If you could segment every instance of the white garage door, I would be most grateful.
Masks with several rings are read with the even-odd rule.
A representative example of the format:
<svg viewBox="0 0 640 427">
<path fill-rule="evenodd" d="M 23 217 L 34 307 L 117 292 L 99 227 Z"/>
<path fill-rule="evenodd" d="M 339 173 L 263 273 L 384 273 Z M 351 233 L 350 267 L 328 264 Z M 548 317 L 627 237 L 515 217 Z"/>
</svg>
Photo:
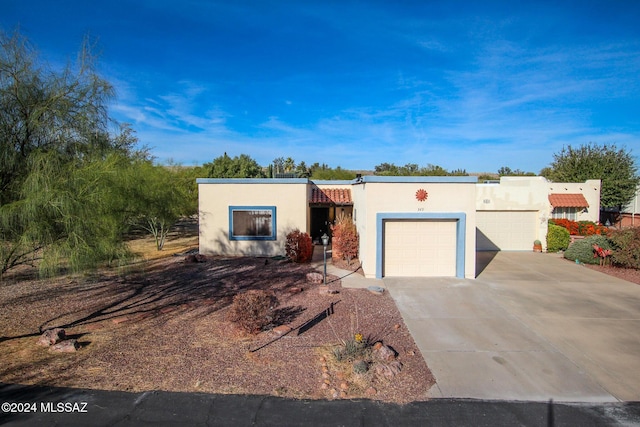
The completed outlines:
<svg viewBox="0 0 640 427">
<path fill-rule="evenodd" d="M 411 220 L 388 220 L 384 221 L 383 276 L 408 276 L 412 277 L 425 276 L 456 276 L 456 220 Z"/>
<path fill-rule="evenodd" d="M 536 238 L 537 211 L 476 211 L 476 247 L 478 251 L 497 250 L 532 250 L 533 243 Z"/>
</svg>

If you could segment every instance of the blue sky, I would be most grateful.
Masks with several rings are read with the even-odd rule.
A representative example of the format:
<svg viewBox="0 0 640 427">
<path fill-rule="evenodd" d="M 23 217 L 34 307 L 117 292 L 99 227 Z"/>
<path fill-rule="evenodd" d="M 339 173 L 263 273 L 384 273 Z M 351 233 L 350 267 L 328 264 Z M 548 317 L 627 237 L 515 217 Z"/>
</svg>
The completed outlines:
<svg viewBox="0 0 640 427">
<path fill-rule="evenodd" d="M 640 2 L 634 0 L 525 2 L 511 1 L 305 1 L 87 0 L 76 1 L 0 0 L 0 28 L 8 32 L 18 28 L 51 64 L 63 64 L 75 56 L 85 34 L 96 39 L 100 50 L 99 72 L 116 87 L 117 98 L 110 107 L 111 115 L 120 122 L 131 123 L 142 143 L 149 146 L 160 163 L 170 159 L 183 164 L 201 164 L 223 154 L 248 154 L 265 166 L 278 156 L 352 169 L 371 169 L 381 163 L 432 165 L 475 172 L 494 172 L 502 166 L 538 173 L 566 145 L 614 143 L 638 156 L 640 147 Z"/>
</svg>

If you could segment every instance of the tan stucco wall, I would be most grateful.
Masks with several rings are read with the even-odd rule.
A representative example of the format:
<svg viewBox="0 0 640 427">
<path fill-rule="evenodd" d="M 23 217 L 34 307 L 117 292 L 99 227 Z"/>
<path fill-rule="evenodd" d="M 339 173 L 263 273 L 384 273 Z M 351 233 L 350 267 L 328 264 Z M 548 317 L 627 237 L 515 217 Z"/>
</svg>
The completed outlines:
<svg viewBox="0 0 640 427">
<path fill-rule="evenodd" d="M 590 207 L 577 213 L 577 221 L 589 221 L 598 222 L 600 213 L 600 204 L 601 180 L 588 180 L 582 183 L 548 183 L 548 190 L 549 194 L 553 193 L 560 194 L 573 194 L 582 193 Z M 551 215 L 552 207 L 548 202 L 549 215 Z"/>
<path fill-rule="evenodd" d="M 354 186 L 353 194 L 356 212 L 356 223 L 360 236 L 360 252 L 362 267 L 366 277 L 376 277 L 376 258 L 378 247 L 377 243 L 376 213 L 457 213 L 462 212 L 466 214 L 465 267 L 465 277 L 475 278 L 475 183 L 468 182 L 464 183 L 439 182 L 441 177 L 423 177 L 424 181 L 403 182 L 400 177 L 397 182 L 366 182 Z M 428 194 L 427 201 L 421 202 L 416 199 L 416 192 L 420 189 L 424 189 Z"/>
<path fill-rule="evenodd" d="M 600 203 L 600 180 L 588 180 L 582 183 L 550 183 L 545 177 L 501 177 L 500 183 L 477 184 L 476 199 L 476 210 L 481 211 L 537 211 L 536 237 L 545 245 L 548 226 L 548 221 L 551 217 L 553 207 L 550 204 L 548 196 L 552 193 L 574 194 L 579 193 L 583 194 L 589 205 L 588 209 L 578 214 L 578 220 L 587 220 L 597 222 L 599 217 Z"/>
<path fill-rule="evenodd" d="M 200 240 L 200 253 L 207 254 L 246 255 L 284 255 L 286 234 L 296 228 L 307 232 L 308 226 L 307 180 L 289 180 L 285 183 L 277 183 L 282 180 L 214 179 L 199 179 L 198 182 L 199 192 Z M 276 206 L 276 240 L 259 241 L 229 240 L 229 206 Z"/>
<path fill-rule="evenodd" d="M 501 177 L 500 183 L 477 184 L 475 200 L 477 211 L 536 211 L 536 238 L 546 243 L 547 223 L 550 216 L 550 205 L 548 200 L 549 188 L 549 182 L 543 177 Z"/>
</svg>

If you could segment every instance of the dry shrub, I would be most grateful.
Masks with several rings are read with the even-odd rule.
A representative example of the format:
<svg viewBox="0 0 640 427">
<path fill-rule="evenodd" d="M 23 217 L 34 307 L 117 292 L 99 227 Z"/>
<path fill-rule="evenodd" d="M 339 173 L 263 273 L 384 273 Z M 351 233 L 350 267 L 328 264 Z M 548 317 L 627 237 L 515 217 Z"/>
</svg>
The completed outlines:
<svg viewBox="0 0 640 427">
<path fill-rule="evenodd" d="M 276 296 L 271 292 L 260 290 L 250 290 L 235 296 L 227 314 L 227 320 L 231 321 L 248 333 L 255 334 L 260 332 L 273 321 L 273 311 L 278 303 Z"/>
<path fill-rule="evenodd" d="M 344 258 L 349 266 L 351 264 L 351 260 L 358 257 L 359 239 L 356 227 L 351 217 L 341 213 L 336 218 L 335 224 L 331 226 L 332 236 L 332 251 L 333 257 L 342 260 Z"/>
<path fill-rule="evenodd" d="M 311 238 L 308 234 L 296 229 L 289 233 L 286 237 L 285 253 L 293 262 L 302 263 L 310 261 L 312 259 L 313 251 L 313 246 Z"/>
</svg>

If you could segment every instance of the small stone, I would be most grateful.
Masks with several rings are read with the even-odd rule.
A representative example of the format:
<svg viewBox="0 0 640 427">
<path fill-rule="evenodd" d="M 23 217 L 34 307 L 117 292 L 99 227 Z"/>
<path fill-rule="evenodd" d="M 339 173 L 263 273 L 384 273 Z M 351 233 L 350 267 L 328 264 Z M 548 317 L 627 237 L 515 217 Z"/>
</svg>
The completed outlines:
<svg viewBox="0 0 640 427">
<path fill-rule="evenodd" d="M 327 373 L 329 370 L 327 366 L 325 365 L 326 366 L 322 366 L 322 371 L 323 373 Z"/>
<path fill-rule="evenodd" d="M 340 385 L 340 388 L 343 390 L 347 390 L 349 388 L 349 384 L 345 381 L 342 381 Z"/>
<path fill-rule="evenodd" d="M 38 340 L 38 344 L 44 346 L 49 346 L 54 345 L 64 340 L 66 336 L 65 330 L 61 328 L 55 328 L 44 331 Z"/>
<path fill-rule="evenodd" d="M 415 356 L 415 354 L 416 354 L 414 350 L 409 350 L 408 352 L 407 350 L 407 355 L 411 356 Z"/>
<path fill-rule="evenodd" d="M 330 378 L 330 374 L 328 372 L 324 372 L 322 375 L 322 378 L 326 379 Z"/>
<path fill-rule="evenodd" d="M 292 287 L 288 289 L 288 290 L 290 294 L 297 294 L 302 292 L 304 290 L 300 287 Z"/>
<path fill-rule="evenodd" d="M 114 324 L 118 324 L 126 322 L 130 320 L 128 316 L 118 316 L 120 317 L 113 318 L 112 321 Z"/>
<path fill-rule="evenodd" d="M 343 390 L 339 392 L 341 393 L 339 394 L 340 398 L 344 398 L 343 399 L 347 397 L 347 395 L 346 391 Z"/>
<path fill-rule="evenodd" d="M 395 324 L 394 327 L 395 330 L 399 330 L 401 327 L 401 325 L 399 324 Z"/>
<path fill-rule="evenodd" d="M 336 378 L 339 380 L 343 380 L 345 376 L 346 375 L 342 372 L 337 372 L 336 374 Z"/>
<path fill-rule="evenodd" d="M 58 343 L 52 346 L 51 346 L 50 350 L 56 352 L 69 353 L 78 351 L 79 346 L 78 341 L 74 339 L 70 339 Z"/>
<path fill-rule="evenodd" d="M 317 284 L 323 283 L 324 279 L 324 276 L 320 273 L 315 272 L 311 272 L 306 274 L 306 278 L 307 282 Z"/>
<path fill-rule="evenodd" d="M 373 350 L 377 350 L 381 348 L 383 346 L 382 342 L 376 342 L 373 346 Z"/>
<path fill-rule="evenodd" d="M 369 286 L 367 289 L 372 293 L 376 295 L 382 295 L 384 292 L 384 288 L 377 286 Z"/>
<path fill-rule="evenodd" d="M 328 389 L 329 385 L 323 382 L 320 387 L 320 388 L 324 390 Z"/>
<path fill-rule="evenodd" d="M 333 398 L 337 398 L 339 395 L 338 391 L 334 388 L 331 388 L 329 392 Z"/>
<path fill-rule="evenodd" d="M 321 362 L 326 362 L 326 357 L 322 356 L 321 356 L 319 360 Z"/>
<path fill-rule="evenodd" d="M 377 394 L 377 390 L 373 387 L 369 387 L 365 392 L 366 395 L 369 396 L 373 396 Z"/>
<path fill-rule="evenodd" d="M 281 325 L 272 329 L 272 333 L 273 333 L 277 336 L 282 336 L 290 332 L 291 332 L 292 328 L 290 326 L 286 325 Z"/>
<path fill-rule="evenodd" d="M 331 383 L 329 379 L 325 379 L 323 382 L 328 385 Z"/>
</svg>

